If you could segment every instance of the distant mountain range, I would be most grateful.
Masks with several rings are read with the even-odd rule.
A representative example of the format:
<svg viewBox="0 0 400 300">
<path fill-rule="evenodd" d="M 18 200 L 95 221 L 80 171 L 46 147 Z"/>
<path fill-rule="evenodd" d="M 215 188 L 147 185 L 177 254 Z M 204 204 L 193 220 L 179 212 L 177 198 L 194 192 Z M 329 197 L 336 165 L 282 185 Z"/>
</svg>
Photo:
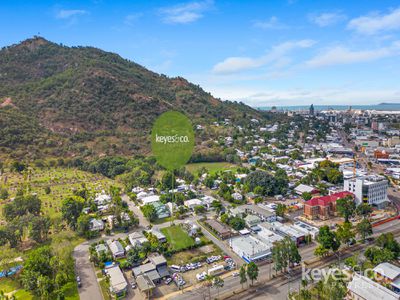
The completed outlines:
<svg viewBox="0 0 400 300">
<path fill-rule="evenodd" d="M 38 36 L 0 50 L 0 145 L 5 152 L 22 154 L 34 157 L 44 152 L 50 155 L 76 155 L 85 152 L 99 154 L 115 153 L 130 154 L 138 152 L 149 152 L 147 138 L 156 117 L 167 110 L 177 110 L 185 113 L 195 122 L 209 122 L 225 118 L 230 118 L 237 121 L 254 117 L 261 118 L 263 113 L 241 103 L 222 101 L 213 97 L 210 93 L 180 77 L 172 78 L 154 73 L 139 65 L 114 54 L 91 47 L 68 47 L 56 44 Z"/>
<path fill-rule="evenodd" d="M 380 103 L 377 105 L 384 105 L 391 106 L 389 105 L 394 106 L 400 106 L 400 103 L 387 103 L 383 102 L 385 103 Z"/>
</svg>

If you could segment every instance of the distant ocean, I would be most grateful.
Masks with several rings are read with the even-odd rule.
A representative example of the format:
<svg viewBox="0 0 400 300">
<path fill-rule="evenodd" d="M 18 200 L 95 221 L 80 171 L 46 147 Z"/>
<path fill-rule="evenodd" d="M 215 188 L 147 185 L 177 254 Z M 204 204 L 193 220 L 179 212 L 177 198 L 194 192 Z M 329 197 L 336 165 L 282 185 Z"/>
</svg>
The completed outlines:
<svg viewBox="0 0 400 300">
<path fill-rule="evenodd" d="M 383 103 L 385 104 L 369 105 L 314 105 L 315 111 L 330 110 L 347 110 L 350 108 L 354 110 L 367 110 L 390 111 L 400 111 L 400 103 Z M 276 109 L 282 111 L 300 111 L 309 110 L 310 105 L 293 106 L 278 106 L 277 104 Z M 267 106 L 263 107 L 257 107 L 257 109 L 262 110 L 271 110 L 272 106 Z"/>
</svg>

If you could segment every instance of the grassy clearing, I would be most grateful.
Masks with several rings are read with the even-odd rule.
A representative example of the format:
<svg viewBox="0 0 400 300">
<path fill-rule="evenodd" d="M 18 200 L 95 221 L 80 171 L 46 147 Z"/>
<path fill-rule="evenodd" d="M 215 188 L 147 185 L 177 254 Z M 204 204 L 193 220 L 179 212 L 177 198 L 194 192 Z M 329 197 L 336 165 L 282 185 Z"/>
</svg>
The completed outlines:
<svg viewBox="0 0 400 300">
<path fill-rule="evenodd" d="M 11 277 L 9 278 L 4 278 L 0 279 L 0 291 L 2 291 L 7 294 L 13 292 L 13 294 L 17 300 L 21 299 L 22 300 L 26 300 L 37 299 L 30 292 L 23 289 L 21 289 L 21 287 L 16 278 Z M 80 299 L 78 298 L 73 298 L 76 299 Z M 72 300 L 72 298 L 69 299 Z"/>
<path fill-rule="evenodd" d="M 101 287 L 101 291 L 103 296 L 103 299 L 107 300 L 112 299 L 110 295 L 109 289 L 109 285 L 104 278 L 103 280 L 99 281 L 100 287 Z"/>
<path fill-rule="evenodd" d="M 219 248 L 212 244 L 213 249 L 215 249 L 211 252 L 207 253 L 202 252 L 200 248 L 196 248 L 189 250 L 179 252 L 172 255 L 171 257 L 167 258 L 167 261 L 169 265 L 181 265 L 193 262 L 202 261 L 203 261 L 208 257 L 214 255 L 220 255 L 223 253 L 222 252 Z"/>
<path fill-rule="evenodd" d="M 188 164 L 186 165 L 186 169 L 193 174 L 196 174 L 198 170 L 199 170 L 204 167 L 208 170 L 210 174 L 215 174 L 216 172 L 229 170 L 234 171 L 238 168 L 237 165 L 225 162 L 208 162 L 210 163 L 205 162 L 207 163 L 194 163 Z"/>
<path fill-rule="evenodd" d="M 12 279 L 13 278 L 3 278 L 1 279 L 0 280 L 0 290 L 4 292 L 5 293 L 9 293 L 19 288 L 19 285 L 17 281 Z"/>
<path fill-rule="evenodd" d="M 15 196 L 18 189 L 22 187 L 32 193 L 37 193 L 42 202 L 42 208 L 43 212 L 51 217 L 56 217 L 60 215 L 61 201 L 67 197 L 73 195 L 72 190 L 82 188 L 84 183 L 90 192 L 96 193 L 104 190 L 108 190 L 111 185 L 118 185 L 112 180 L 98 174 L 94 174 L 70 168 L 53 167 L 46 169 L 32 169 L 22 174 L 11 172 L 5 172 L 0 178 L 0 186 L 7 188 L 10 194 L 10 198 Z M 48 195 L 44 192 L 46 187 L 49 187 L 51 191 Z M 1 207 L 5 202 L 0 202 L 0 218 L 1 216 Z"/>
<path fill-rule="evenodd" d="M 20 289 L 22 290 L 19 290 L 13 294 L 17 300 L 31 300 L 36 299 L 38 298 L 34 296 L 28 291 L 24 290 Z M 80 299 L 78 298 L 80 297 L 76 298 L 74 299 Z M 66 299 L 68 299 L 67 297 Z"/>
<path fill-rule="evenodd" d="M 173 225 L 175 226 L 165 227 L 167 228 L 162 228 L 161 231 L 166 237 L 173 250 L 178 251 L 182 249 L 185 249 L 194 245 L 195 243 L 193 238 L 191 237 L 179 226 Z"/>
</svg>

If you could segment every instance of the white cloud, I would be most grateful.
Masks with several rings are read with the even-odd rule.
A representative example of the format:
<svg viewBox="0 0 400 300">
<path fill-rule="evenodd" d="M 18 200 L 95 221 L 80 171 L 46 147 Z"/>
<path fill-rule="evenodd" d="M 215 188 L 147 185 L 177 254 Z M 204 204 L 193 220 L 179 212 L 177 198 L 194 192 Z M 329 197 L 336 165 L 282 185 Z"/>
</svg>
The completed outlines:
<svg viewBox="0 0 400 300">
<path fill-rule="evenodd" d="M 313 14 L 309 15 L 309 20 L 317 25 L 321 27 L 325 27 L 333 25 L 338 23 L 347 18 L 344 14 L 333 12 L 325 12 L 327 13 L 316 14 L 318 15 Z"/>
<path fill-rule="evenodd" d="M 226 86 L 223 88 L 219 87 L 209 88 L 213 95 L 225 100 L 242 101 L 247 104 L 256 107 L 268 106 L 309 105 L 312 103 L 320 105 L 328 105 L 332 104 L 339 105 L 376 104 L 382 102 L 387 102 L 400 101 L 400 90 L 391 89 L 355 89 L 339 87 L 308 89 L 303 89 L 295 88 L 283 90 L 276 90 L 270 89 L 260 90 L 238 88 L 237 86 Z"/>
<path fill-rule="evenodd" d="M 207 1 L 203 1 L 184 3 L 173 6 L 160 9 L 159 11 L 162 16 L 163 22 L 173 24 L 185 24 L 194 22 L 202 18 L 205 12 L 210 9 L 213 5 L 213 1 L 209 0 L 205 0 Z"/>
<path fill-rule="evenodd" d="M 64 9 L 60 10 L 56 13 L 56 18 L 61 19 L 68 19 L 73 18 L 78 16 L 87 14 L 88 12 L 85 10 L 80 10 L 76 9 L 72 10 L 62 10 Z"/>
<path fill-rule="evenodd" d="M 348 64 L 366 62 L 375 60 L 400 54 L 400 42 L 398 41 L 388 47 L 384 47 L 371 50 L 364 50 L 354 51 L 342 46 L 333 47 L 311 59 L 306 62 L 306 65 L 310 67 L 322 67 L 326 66 Z"/>
<path fill-rule="evenodd" d="M 393 10 L 387 14 L 383 14 L 375 13 L 353 19 L 348 23 L 348 29 L 354 30 L 359 33 L 363 34 L 370 35 L 376 34 L 381 32 L 400 29 L 400 7 Z"/>
<path fill-rule="evenodd" d="M 213 73 L 220 74 L 230 74 L 252 69 L 258 68 L 273 62 L 281 61 L 288 61 L 288 58 L 283 59 L 289 52 L 295 49 L 304 48 L 308 48 L 314 45 L 316 43 L 312 40 L 301 40 L 297 41 L 291 41 L 283 43 L 273 47 L 269 52 L 264 55 L 260 57 L 255 58 L 247 57 L 228 57 L 223 61 L 216 64 L 213 68 Z"/>
<path fill-rule="evenodd" d="M 254 27 L 260 28 L 263 29 L 284 29 L 288 28 L 288 26 L 280 22 L 278 18 L 274 16 L 273 15 L 270 19 L 263 21 L 257 21 L 253 22 Z"/>
<path fill-rule="evenodd" d="M 134 14 L 130 14 L 126 16 L 124 20 L 124 24 L 128 26 L 133 26 L 133 24 L 143 15 L 140 13 L 132 13 Z"/>
</svg>

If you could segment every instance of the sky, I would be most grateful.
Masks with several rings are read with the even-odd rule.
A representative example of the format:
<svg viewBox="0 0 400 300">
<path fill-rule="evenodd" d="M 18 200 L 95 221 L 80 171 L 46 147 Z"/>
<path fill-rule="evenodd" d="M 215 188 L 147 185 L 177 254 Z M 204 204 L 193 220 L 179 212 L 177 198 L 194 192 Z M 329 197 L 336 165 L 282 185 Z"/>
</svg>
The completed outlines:
<svg viewBox="0 0 400 300">
<path fill-rule="evenodd" d="M 383 102 L 400 102 L 400 1 L 379 0 L 357 1 L 268 0 L 236 1 L 211 0 L 177 1 L 136 0 L 114 1 L 97 0 L 85 1 L 12 1 L 2 0 L 0 4 L 0 47 L 17 43 L 38 34 L 51 41 L 70 46 L 92 46 L 116 53 L 140 64 L 151 70 L 173 77 L 182 76 L 223 100 L 241 101 L 252 106 L 320 105 L 324 104 L 335 105 L 377 104 Z"/>
</svg>

